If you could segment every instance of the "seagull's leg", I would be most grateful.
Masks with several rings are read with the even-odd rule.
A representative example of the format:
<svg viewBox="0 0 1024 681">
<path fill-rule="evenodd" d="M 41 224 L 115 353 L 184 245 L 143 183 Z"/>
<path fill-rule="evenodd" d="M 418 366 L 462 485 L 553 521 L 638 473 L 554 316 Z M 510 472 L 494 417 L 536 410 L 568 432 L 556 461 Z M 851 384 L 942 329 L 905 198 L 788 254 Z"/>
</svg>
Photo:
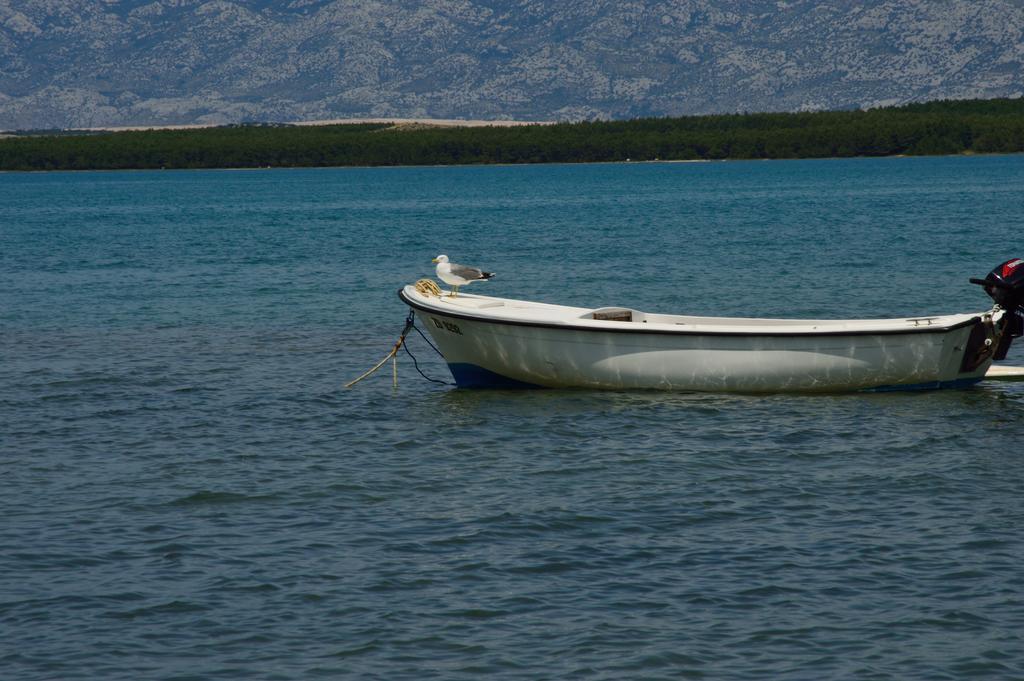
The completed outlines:
<svg viewBox="0 0 1024 681">
<path fill-rule="evenodd" d="M 452 285 L 453 291 L 451 296 L 452 298 L 457 297 L 458 291 L 458 285 Z"/>
</svg>

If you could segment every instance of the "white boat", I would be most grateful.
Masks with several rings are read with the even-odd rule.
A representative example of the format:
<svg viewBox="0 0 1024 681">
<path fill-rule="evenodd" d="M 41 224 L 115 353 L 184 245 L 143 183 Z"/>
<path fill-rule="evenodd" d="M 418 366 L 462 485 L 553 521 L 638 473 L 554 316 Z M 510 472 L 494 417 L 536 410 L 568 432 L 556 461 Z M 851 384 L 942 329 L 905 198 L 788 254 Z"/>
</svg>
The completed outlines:
<svg viewBox="0 0 1024 681">
<path fill-rule="evenodd" d="M 984 280 L 971 280 L 984 285 L 997 304 L 985 312 L 894 319 L 814 320 L 701 317 L 650 313 L 621 307 L 582 308 L 469 294 L 433 293 L 425 287 L 406 286 L 398 293 L 435 340 L 459 387 L 526 387 L 748 392 L 828 392 L 866 390 L 900 390 L 967 387 L 983 379 L 994 359 L 1003 359 L 1012 339 L 1021 335 L 1021 309 L 1024 305 L 1024 267 L 1018 259 L 999 266 Z"/>
</svg>

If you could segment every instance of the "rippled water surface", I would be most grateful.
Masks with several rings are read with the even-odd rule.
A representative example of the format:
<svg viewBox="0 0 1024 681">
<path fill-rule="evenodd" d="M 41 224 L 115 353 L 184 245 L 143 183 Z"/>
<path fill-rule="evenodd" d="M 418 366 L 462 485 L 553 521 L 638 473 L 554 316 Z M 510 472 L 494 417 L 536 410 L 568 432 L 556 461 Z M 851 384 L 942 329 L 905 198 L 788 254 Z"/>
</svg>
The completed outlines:
<svg viewBox="0 0 1024 681">
<path fill-rule="evenodd" d="M 555 391 L 463 391 L 422 380 L 403 355 L 396 390 L 387 370 L 347 391 L 341 387 L 389 351 L 406 314 L 394 291 L 431 271 L 430 258 L 441 252 L 500 273 L 472 290 L 586 306 L 619 304 L 655 311 L 707 314 L 853 317 L 944 313 L 987 309 L 985 294 L 965 281 L 1024 251 L 1024 156 L 752 163 L 209 172 L 0 174 L 0 677 L 7 679 L 477 679 L 481 678 L 1024 679 L 1024 383 L 986 383 L 973 390 L 805 397 Z M 427 345 L 414 336 L 409 346 L 431 378 L 451 378 Z M 1024 344 L 1011 351 L 1011 363 L 1024 365 Z"/>
</svg>

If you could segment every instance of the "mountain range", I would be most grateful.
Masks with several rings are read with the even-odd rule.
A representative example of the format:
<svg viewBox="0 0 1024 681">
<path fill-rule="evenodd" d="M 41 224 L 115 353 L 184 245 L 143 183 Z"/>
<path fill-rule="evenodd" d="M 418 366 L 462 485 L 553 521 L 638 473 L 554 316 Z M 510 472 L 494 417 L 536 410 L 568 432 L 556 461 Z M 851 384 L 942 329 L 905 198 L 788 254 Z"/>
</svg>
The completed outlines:
<svg viewBox="0 0 1024 681">
<path fill-rule="evenodd" d="M 272 122 L 365 117 L 560 120 L 608 119 L 747 111 L 799 111 L 872 107 L 938 99 L 1024 96 L 1024 0 L 785 0 L 758 2 L 735 0 L 423 0 L 283 0 L 0 0 L 0 130 L 117 126 Z"/>
</svg>

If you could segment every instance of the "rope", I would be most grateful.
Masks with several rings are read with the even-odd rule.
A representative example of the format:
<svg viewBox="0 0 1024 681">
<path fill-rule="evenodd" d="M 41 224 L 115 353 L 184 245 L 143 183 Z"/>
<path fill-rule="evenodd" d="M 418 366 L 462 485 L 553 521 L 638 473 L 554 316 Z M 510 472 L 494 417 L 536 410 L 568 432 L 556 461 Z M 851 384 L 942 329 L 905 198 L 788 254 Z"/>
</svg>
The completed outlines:
<svg viewBox="0 0 1024 681">
<path fill-rule="evenodd" d="M 426 296 L 441 297 L 441 289 L 433 280 L 424 278 L 417 281 L 414 286 L 415 290 L 422 295 Z"/>
<path fill-rule="evenodd" d="M 435 352 L 439 356 L 443 359 L 444 357 L 440 350 L 436 347 L 426 335 L 414 324 L 412 327 Z"/>
<path fill-rule="evenodd" d="M 396 344 L 386 356 L 372 368 L 357 378 L 345 384 L 345 388 L 350 388 L 359 382 L 371 375 L 378 370 L 390 359 L 396 359 L 398 351 L 404 343 L 405 338 L 409 330 L 414 324 L 414 314 L 411 310 L 406 319 L 405 325 Z M 393 368 L 393 384 L 397 387 L 397 363 Z"/>
<path fill-rule="evenodd" d="M 432 378 L 428 376 L 419 368 L 417 359 L 414 356 L 409 349 L 407 344 L 403 345 L 406 352 L 410 357 L 413 360 L 414 366 L 417 371 L 422 377 L 431 382 L 446 385 L 456 385 L 455 383 Z"/>
<path fill-rule="evenodd" d="M 385 365 L 389 359 L 393 360 L 393 385 L 397 388 L 397 354 L 402 347 L 413 361 L 415 369 L 422 377 L 431 382 L 446 385 L 456 385 L 455 383 L 431 378 L 422 371 L 415 356 L 411 353 L 405 340 L 410 329 L 414 329 L 428 344 L 437 354 L 443 358 L 443 354 L 439 350 L 415 324 L 415 312 L 410 310 L 399 338 L 390 352 L 372 368 L 357 378 L 344 385 L 349 388 L 371 375 Z M 440 290 L 433 281 L 424 279 L 417 282 L 417 291 L 421 283 L 425 282 L 430 285 L 440 293 Z"/>
</svg>

